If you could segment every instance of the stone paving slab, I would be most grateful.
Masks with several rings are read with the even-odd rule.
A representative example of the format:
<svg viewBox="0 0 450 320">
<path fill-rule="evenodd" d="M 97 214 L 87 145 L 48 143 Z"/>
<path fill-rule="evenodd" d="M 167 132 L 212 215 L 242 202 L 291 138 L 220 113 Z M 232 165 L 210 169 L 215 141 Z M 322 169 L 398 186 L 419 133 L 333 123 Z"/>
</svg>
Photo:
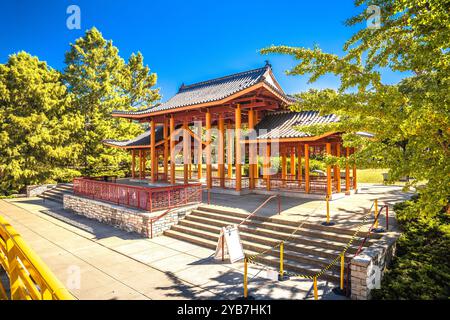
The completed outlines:
<svg viewBox="0 0 450 320">
<path fill-rule="evenodd" d="M 243 262 L 232 264 L 215 260 L 211 257 L 214 251 L 175 239 L 163 236 L 147 239 L 65 211 L 64 216 L 91 227 L 92 232 L 88 232 L 84 229 L 45 213 L 46 209 L 61 213 L 62 205 L 48 200 L 44 202 L 38 198 L 22 198 L 0 201 L 0 213 L 15 227 L 62 281 L 66 283 L 68 276 L 68 267 L 75 265 L 81 269 L 81 289 L 71 289 L 75 296 L 82 299 L 235 299 L 242 296 Z M 258 299 L 312 299 L 312 280 L 294 279 L 282 282 L 267 279 L 265 269 L 258 266 L 249 265 L 249 291 Z M 398 201 L 410 195 L 401 194 L 396 187 L 386 187 L 372 190 L 333 202 L 342 218 L 350 216 L 352 209 L 362 210 L 375 198 L 383 197 Z M 318 212 L 323 209 L 324 201 L 310 201 L 290 198 L 285 204 L 281 217 L 289 219 L 298 219 L 314 210 Z M 264 196 L 250 195 L 233 200 L 227 194 L 225 200 L 244 210 L 253 210 Z M 325 299 L 343 299 L 330 292 L 333 286 L 325 281 L 318 281 L 319 297 Z M 263 215 L 270 216 L 275 214 L 268 207 Z M 315 221 L 319 222 L 322 217 L 316 216 Z"/>
</svg>

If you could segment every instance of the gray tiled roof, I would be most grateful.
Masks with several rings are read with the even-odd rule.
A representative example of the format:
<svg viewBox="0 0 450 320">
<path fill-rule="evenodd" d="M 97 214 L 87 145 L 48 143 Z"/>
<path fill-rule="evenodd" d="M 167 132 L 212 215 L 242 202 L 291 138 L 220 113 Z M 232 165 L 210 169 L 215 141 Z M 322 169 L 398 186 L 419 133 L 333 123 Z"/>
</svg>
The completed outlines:
<svg viewBox="0 0 450 320">
<path fill-rule="evenodd" d="M 275 111 L 267 114 L 255 127 L 257 135 L 257 139 L 266 139 L 289 138 L 298 138 L 311 136 L 306 133 L 295 129 L 295 127 L 314 124 L 322 124 L 338 122 L 339 120 L 338 116 L 333 114 L 322 116 L 320 116 L 318 111 L 304 111 L 300 112 L 286 111 Z"/>
<path fill-rule="evenodd" d="M 150 108 L 138 111 L 114 111 L 113 113 L 118 115 L 123 114 L 136 115 L 167 110 L 221 100 L 258 83 L 263 82 L 286 99 L 290 101 L 296 101 L 293 97 L 286 94 L 274 86 L 266 80 L 266 73 L 271 69 L 268 63 L 266 66 L 256 69 L 230 75 L 223 77 L 188 85 L 182 85 L 177 94 L 164 103 L 154 106 Z"/>
<path fill-rule="evenodd" d="M 128 140 L 117 140 L 109 139 L 103 140 L 103 144 L 104 143 L 120 147 L 137 147 L 141 146 L 144 147 L 148 147 L 150 144 L 150 130 L 146 130 L 145 132 L 132 139 Z M 155 134 L 155 139 L 156 143 L 162 140 L 163 140 L 163 126 L 157 126 L 155 130 L 156 136 Z"/>
</svg>

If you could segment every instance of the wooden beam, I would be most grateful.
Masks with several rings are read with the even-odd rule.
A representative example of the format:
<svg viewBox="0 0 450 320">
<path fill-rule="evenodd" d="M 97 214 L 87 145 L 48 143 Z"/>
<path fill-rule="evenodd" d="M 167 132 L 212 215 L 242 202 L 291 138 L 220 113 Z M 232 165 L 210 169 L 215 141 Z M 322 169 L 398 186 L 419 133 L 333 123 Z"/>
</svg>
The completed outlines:
<svg viewBox="0 0 450 320">
<path fill-rule="evenodd" d="M 305 144 L 304 148 L 305 152 L 304 151 L 305 155 L 305 192 L 308 193 L 310 192 L 310 186 L 309 167 L 309 144 Z"/>
<path fill-rule="evenodd" d="M 241 191 L 241 178 L 242 180 L 241 173 L 241 139 L 240 135 L 241 131 L 241 108 L 239 104 L 237 104 L 235 111 L 235 162 L 236 174 L 235 172 L 236 180 L 236 191 Z"/>
<path fill-rule="evenodd" d="M 164 121 L 163 133 L 164 141 L 164 150 L 163 154 L 164 168 L 164 172 L 165 180 L 168 181 L 168 168 L 169 148 L 169 142 L 170 142 L 168 138 L 169 136 L 169 127 L 168 120 L 165 116 Z"/>
<path fill-rule="evenodd" d="M 293 148 L 290 148 L 290 174 L 293 176 L 295 176 L 296 167 L 295 164 L 295 147 L 291 147 Z"/>
<path fill-rule="evenodd" d="M 142 149 L 139 149 L 139 179 L 142 179 Z"/>
<path fill-rule="evenodd" d="M 225 137 L 224 128 L 225 126 L 223 113 L 219 115 L 218 128 L 218 160 L 218 175 L 220 179 L 220 185 L 222 188 L 226 185 L 224 184 L 225 172 L 224 162 L 225 160 L 224 153 Z"/>
<path fill-rule="evenodd" d="M 331 165 L 327 165 L 327 169 L 326 167 L 327 173 L 327 196 L 330 197 L 332 193 L 331 175 Z M 326 143 L 326 153 L 329 155 L 331 155 L 331 143 Z"/>
<path fill-rule="evenodd" d="M 200 138 L 199 145 L 199 147 L 197 151 L 197 161 L 198 159 L 197 166 L 197 177 L 199 180 L 202 179 L 202 166 L 203 148 L 203 142 L 201 138 L 202 136 L 202 129 L 203 121 L 198 128 L 197 136 Z"/>
<path fill-rule="evenodd" d="M 135 149 L 132 149 L 131 152 L 132 157 L 131 168 L 132 177 L 134 180 L 135 176 Z"/>
<path fill-rule="evenodd" d="M 347 160 L 345 168 L 346 189 L 346 193 L 349 194 L 350 194 L 350 172 L 349 165 L 348 161 L 350 153 L 349 147 L 346 147 L 346 160 Z"/>
<path fill-rule="evenodd" d="M 209 190 L 212 186 L 212 175 L 211 154 L 211 113 L 209 109 L 208 108 L 205 117 L 206 141 L 207 144 L 206 149 L 206 181 L 207 187 Z"/>
<path fill-rule="evenodd" d="M 334 169 L 336 182 L 337 192 L 340 193 L 341 191 L 341 184 L 340 169 L 339 164 L 337 164 Z M 340 143 L 336 144 L 336 155 L 339 159 L 340 158 Z"/>
<path fill-rule="evenodd" d="M 156 133 L 156 125 L 154 120 L 153 117 L 150 121 L 150 130 L 151 128 L 150 137 L 150 150 L 151 170 L 151 181 L 154 182 L 157 180 L 157 161 L 155 145 Z"/>
<path fill-rule="evenodd" d="M 253 145 L 249 145 L 249 185 L 250 189 L 254 189 L 255 185 L 255 156 L 255 146 Z M 253 109 L 248 110 L 248 129 L 250 130 L 254 130 L 255 122 L 255 113 Z"/>
<path fill-rule="evenodd" d="M 174 115 L 172 114 L 169 120 L 170 132 L 171 136 L 170 141 L 170 182 L 171 184 L 175 184 L 175 133 L 175 122 Z"/>
<path fill-rule="evenodd" d="M 301 186 L 302 176 L 302 159 L 301 144 L 298 144 L 297 149 L 298 167 L 297 173 L 297 177 L 299 184 L 299 186 Z"/>
<path fill-rule="evenodd" d="M 231 122 L 230 120 L 227 124 L 227 174 L 229 179 L 233 178 L 232 177 L 232 148 L 234 142 L 232 138 L 232 129 Z"/>
<path fill-rule="evenodd" d="M 183 171 L 184 175 L 184 183 L 188 185 L 189 179 L 188 171 L 189 159 L 189 152 L 191 151 L 189 147 L 189 142 L 190 136 L 187 129 L 188 125 L 187 118 L 185 118 L 183 122 L 183 161 L 184 167 Z"/>
</svg>

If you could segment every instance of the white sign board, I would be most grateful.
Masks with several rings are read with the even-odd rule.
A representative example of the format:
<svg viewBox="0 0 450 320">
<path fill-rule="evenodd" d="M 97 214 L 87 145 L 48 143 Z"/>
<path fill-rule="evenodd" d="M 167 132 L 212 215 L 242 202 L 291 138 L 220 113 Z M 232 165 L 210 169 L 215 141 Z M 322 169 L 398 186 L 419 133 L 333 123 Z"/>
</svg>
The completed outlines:
<svg viewBox="0 0 450 320">
<path fill-rule="evenodd" d="M 222 256 L 222 247 L 224 251 L 223 256 L 227 252 L 231 263 L 239 261 L 245 258 L 244 251 L 241 242 L 238 227 L 236 226 L 223 227 L 220 235 L 216 250 L 215 258 L 217 259 Z M 222 240 L 224 242 L 222 245 Z"/>
</svg>

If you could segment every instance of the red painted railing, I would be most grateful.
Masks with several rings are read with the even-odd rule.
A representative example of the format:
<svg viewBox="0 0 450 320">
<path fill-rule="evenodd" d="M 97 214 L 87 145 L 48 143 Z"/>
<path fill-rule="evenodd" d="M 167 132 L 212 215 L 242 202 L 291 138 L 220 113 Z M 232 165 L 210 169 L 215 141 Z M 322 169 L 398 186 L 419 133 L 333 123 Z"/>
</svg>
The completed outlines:
<svg viewBox="0 0 450 320">
<path fill-rule="evenodd" d="M 162 187 L 145 187 L 99 181 L 86 178 L 75 178 L 73 184 L 74 194 L 83 196 L 98 200 L 105 201 L 117 204 L 145 210 L 152 212 L 182 206 L 191 203 L 201 202 L 201 194 L 197 190 L 202 188 L 201 183 L 193 184 L 181 185 Z M 198 196 L 193 198 L 192 193 Z"/>
</svg>

